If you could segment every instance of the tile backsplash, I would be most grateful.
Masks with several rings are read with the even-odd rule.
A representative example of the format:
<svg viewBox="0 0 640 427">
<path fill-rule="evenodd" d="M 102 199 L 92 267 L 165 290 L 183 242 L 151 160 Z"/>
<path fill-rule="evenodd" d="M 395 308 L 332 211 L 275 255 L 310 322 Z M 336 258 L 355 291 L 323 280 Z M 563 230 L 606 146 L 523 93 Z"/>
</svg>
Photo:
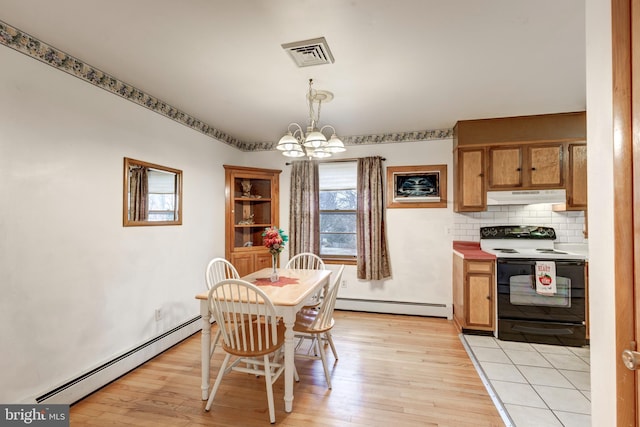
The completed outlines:
<svg viewBox="0 0 640 427">
<path fill-rule="evenodd" d="M 534 205 L 517 205 L 489 206 L 486 212 L 460 213 L 454 213 L 453 240 L 480 242 L 480 227 L 495 225 L 530 225 L 554 227 L 557 236 L 556 243 L 587 243 L 583 233 L 585 225 L 584 211 L 553 212 L 551 204 L 538 204 Z"/>
</svg>

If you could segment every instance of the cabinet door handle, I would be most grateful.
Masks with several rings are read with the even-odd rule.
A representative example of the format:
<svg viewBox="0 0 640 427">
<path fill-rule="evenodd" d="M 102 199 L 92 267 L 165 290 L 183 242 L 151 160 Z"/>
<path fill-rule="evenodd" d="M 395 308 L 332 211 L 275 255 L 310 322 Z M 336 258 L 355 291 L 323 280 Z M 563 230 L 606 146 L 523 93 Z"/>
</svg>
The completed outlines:
<svg viewBox="0 0 640 427">
<path fill-rule="evenodd" d="M 534 167 L 532 167 L 531 170 L 534 171 L 537 169 Z"/>
<path fill-rule="evenodd" d="M 477 176 L 482 177 L 485 175 L 482 173 L 481 173 Z"/>
<path fill-rule="evenodd" d="M 489 295 L 487 296 L 486 297 L 487 300 L 491 300 L 491 298 Z"/>
<path fill-rule="evenodd" d="M 521 168 L 517 168 L 516 171 L 521 171 Z"/>
</svg>

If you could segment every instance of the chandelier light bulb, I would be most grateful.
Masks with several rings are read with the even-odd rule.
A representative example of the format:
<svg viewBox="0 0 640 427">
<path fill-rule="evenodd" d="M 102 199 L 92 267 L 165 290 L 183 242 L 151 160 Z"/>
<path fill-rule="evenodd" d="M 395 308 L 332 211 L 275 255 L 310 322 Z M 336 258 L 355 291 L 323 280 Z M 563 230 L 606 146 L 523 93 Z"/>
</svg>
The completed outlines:
<svg viewBox="0 0 640 427">
<path fill-rule="evenodd" d="M 335 133 L 333 133 L 333 134 L 327 143 L 324 148 L 324 150 L 330 153 L 337 153 L 346 151 L 346 148 L 344 147 L 344 143 L 339 139 Z"/>
</svg>

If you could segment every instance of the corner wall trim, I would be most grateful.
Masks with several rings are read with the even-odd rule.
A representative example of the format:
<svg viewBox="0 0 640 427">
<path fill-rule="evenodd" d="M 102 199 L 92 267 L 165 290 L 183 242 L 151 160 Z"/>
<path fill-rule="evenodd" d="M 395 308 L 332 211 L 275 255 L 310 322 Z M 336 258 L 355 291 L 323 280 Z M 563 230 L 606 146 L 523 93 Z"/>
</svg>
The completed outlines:
<svg viewBox="0 0 640 427">
<path fill-rule="evenodd" d="M 165 117 L 242 151 L 270 151 L 275 149 L 276 143 L 272 141 L 252 142 L 240 140 L 213 126 L 179 109 L 156 97 L 120 80 L 114 76 L 88 64 L 82 60 L 60 50 L 0 20 L 0 44 L 8 47 L 111 93 L 157 113 Z M 444 128 L 380 134 L 343 136 L 342 140 L 347 145 L 377 144 L 448 139 L 453 137 L 453 128 Z"/>
</svg>

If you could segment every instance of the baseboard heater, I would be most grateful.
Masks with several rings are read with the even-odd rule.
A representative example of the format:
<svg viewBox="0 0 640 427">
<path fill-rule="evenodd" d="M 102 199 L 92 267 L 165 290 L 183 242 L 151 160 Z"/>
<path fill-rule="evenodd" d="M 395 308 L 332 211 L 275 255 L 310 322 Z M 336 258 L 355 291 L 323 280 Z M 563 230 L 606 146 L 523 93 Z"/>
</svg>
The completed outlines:
<svg viewBox="0 0 640 427">
<path fill-rule="evenodd" d="M 424 303 L 395 301 L 362 299 L 342 298 L 337 298 L 335 308 L 340 310 L 361 311 L 394 314 L 402 314 L 435 317 L 444 317 L 450 320 L 452 319 L 452 306 L 445 304 Z"/>
<path fill-rule="evenodd" d="M 46 393 L 35 398 L 36 403 L 63 404 L 72 404 L 78 401 L 111 382 L 134 369 L 166 350 L 197 332 L 201 330 L 200 315 L 170 330 L 143 343 L 132 349 Z"/>
</svg>

